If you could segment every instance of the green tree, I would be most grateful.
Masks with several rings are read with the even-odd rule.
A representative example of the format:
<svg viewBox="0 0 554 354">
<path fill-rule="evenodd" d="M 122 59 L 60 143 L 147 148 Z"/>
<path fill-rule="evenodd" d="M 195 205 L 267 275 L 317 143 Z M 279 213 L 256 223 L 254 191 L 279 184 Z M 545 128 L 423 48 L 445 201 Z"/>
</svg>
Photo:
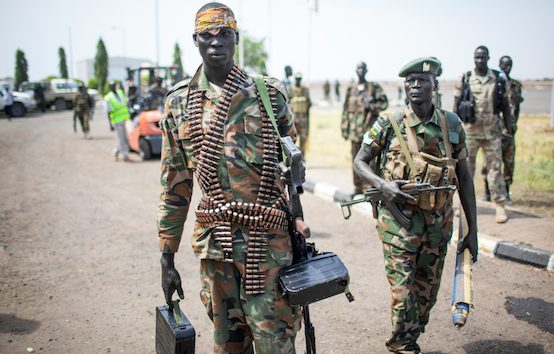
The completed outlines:
<svg viewBox="0 0 554 354">
<path fill-rule="evenodd" d="M 100 38 L 97 44 L 97 48 L 94 65 L 94 76 L 97 81 L 99 91 L 103 95 L 107 93 L 106 86 L 107 88 L 108 68 L 108 55 L 102 38 Z"/>
<path fill-rule="evenodd" d="M 64 79 L 68 79 L 68 70 L 66 60 L 66 56 L 65 51 L 63 47 L 59 47 L 58 51 L 59 57 L 59 65 L 60 77 Z"/>
<path fill-rule="evenodd" d="M 95 77 L 91 77 L 93 78 L 90 78 L 88 82 L 87 87 L 93 89 L 97 89 L 98 87 L 97 81 Z"/>
<path fill-rule="evenodd" d="M 28 75 L 28 64 L 23 51 L 17 48 L 16 52 L 15 75 L 15 85 L 16 89 L 18 89 L 22 82 L 28 81 L 29 80 Z"/>
<path fill-rule="evenodd" d="M 183 77 L 184 72 L 181 57 L 181 51 L 178 43 L 175 43 L 174 51 L 173 56 L 173 65 L 178 67 L 177 68 L 177 75 L 176 80 L 180 81 Z"/>
<path fill-rule="evenodd" d="M 266 62 L 268 58 L 268 54 L 264 46 L 265 39 L 257 40 L 255 38 L 248 36 L 245 32 L 241 32 L 240 40 L 243 41 L 244 55 L 244 61 L 243 65 L 245 69 L 249 69 L 257 73 L 263 74 L 267 74 Z M 239 59 L 240 51 L 240 44 L 235 52 L 234 60 L 238 63 Z"/>
</svg>

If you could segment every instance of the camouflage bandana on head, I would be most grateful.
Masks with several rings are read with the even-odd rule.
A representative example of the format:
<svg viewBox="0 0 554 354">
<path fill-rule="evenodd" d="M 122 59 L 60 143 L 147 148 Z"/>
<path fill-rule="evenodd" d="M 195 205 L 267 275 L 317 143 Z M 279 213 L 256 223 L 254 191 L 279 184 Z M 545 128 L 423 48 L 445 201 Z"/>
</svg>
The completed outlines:
<svg viewBox="0 0 554 354">
<path fill-rule="evenodd" d="M 210 30 L 222 28 L 230 28 L 237 31 L 237 27 L 236 20 L 231 15 L 228 8 L 221 7 L 219 8 L 211 8 L 200 12 L 196 15 L 195 24 L 195 33 L 198 33 Z"/>
</svg>

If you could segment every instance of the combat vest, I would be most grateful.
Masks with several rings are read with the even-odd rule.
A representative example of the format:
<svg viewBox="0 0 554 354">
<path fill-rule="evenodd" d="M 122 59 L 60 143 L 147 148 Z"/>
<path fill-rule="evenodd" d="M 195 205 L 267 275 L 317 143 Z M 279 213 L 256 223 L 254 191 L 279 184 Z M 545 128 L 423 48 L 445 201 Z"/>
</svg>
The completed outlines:
<svg viewBox="0 0 554 354">
<path fill-rule="evenodd" d="M 292 86 L 292 97 L 290 103 L 291 111 L 296 114 L 306 114 L 308 111 L 308 101 L 305 88 L 301 86 L 302 87 Z"/>
<path fill-rule="evenodd" d="M 353 84 L 350 89 L 350 94 L 347 105 L 348 113 L 359 114 L 365 114 L 366 110 L 364 99 L 365 95 L 359 94 L 367 90 L 367 96 L 371 97 L 372 100 L 375 100 L 375 89 L 374 84 L 370 82 L 367 82 L 362 84 Z M 364 89 L 360 90 L 363 85 Z"/>
<path fill-rule="evenodd" d="M 130 117 L 125 98 L 122 94 L 118 92 L 119 100 L 113 92 L 111 92 L 104 98 L 110 106 L 110 111 L 109 115 L 111 124 L 116 124 L 124 121 L 129 119 Z"/>
<path fill-rule="evenodd" d="M 457 185 L 456 173 L 455 169 L 457 160 L 452 157 L 452 145 L 450 135 L 457 138 L 457 132 L 453 129 L 458 118 L 449 112 L 438 109 L 441 132 L 445 151 L 444 156 L 438 157 L 419 151 L 415 129 L 406 125 L 405 130 L 407 137 L 407 144 L 400 130 L 398 122 L 402 120 L 402 114 L 397 112 L 396 117 L 387 114 L 395 135 L 399 142 L 401 151 L 387 151 L 385 162 L 382 174 L 383 178 L 388 181 L 399 180 L 406 180 L 417 183 L 428 183 L 433 186 Z M 453 191 L 441 191 L 437 192 L 425 192 L 417 196 L 415 200 L 409 200 L 405 203 L 427 211 L 441 211 L 452 202 Z"/>
</svg>

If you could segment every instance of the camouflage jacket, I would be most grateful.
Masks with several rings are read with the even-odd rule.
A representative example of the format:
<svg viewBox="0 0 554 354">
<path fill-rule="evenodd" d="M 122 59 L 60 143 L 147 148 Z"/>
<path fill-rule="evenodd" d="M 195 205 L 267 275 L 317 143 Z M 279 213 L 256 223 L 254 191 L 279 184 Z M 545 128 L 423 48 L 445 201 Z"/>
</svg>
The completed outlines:
<svg viewBox="0 0 554 354">
<path fill-rule="evenodd" d="M 425 229 L 425 225 L 431 225 L 443 229 L 442 233 L 430 235 L 432 242 L 439 242 L 448 239 L 451 231 L 453 214 L 451 205 L 441 211 L 426 211 L 404 205 L 399 205 L 405 215 L 412 219 L 412 226 L 403 237 L 398 237 L 401 227 L 387 209 L 383 207 L 379 209 L 379 220 L 378 225 L 379 235 L 382 241 L 415 252 L 412 246 L 413 240 L 421 230 Z M 440 158 L 446 156 L 445 144 L 443 140 L 440 126 L 439 109 L 435 109 L 433 116 L 426 122 L 422 122 L 408 105 L 403 113 L 399 122 L 399 127 L 405 142 L 407 139 L 406 126 L 414 128 L 416 133 L 419 151 Z M 380 116 L 369 131 L 364 136 L 362 150 L 373 144 L 378 146 L 382 152 L 380 158 L 381 171 L 386 163 L 387 158 L 391 159 L 402 154 L 399 141 L 395 134 L 388 117 Z M 456 121 L 447 118 L 449 134 L 449 139 L 452 146 L 452 158 L 459 160 L 467 158 L 467 151 L 465 143 L 465 132 L 459 117 Z"/>
<path fill-rule="evenodd" d="M 363 84 L 355 83 L 348 87 L 345 98 L 342 115 L 341 124 L 342 135 L 344 139 L 348 139 L 354 142 L 361 142 L 364 134 L 367 132 L 381 111 L 387 109 L 388 105 L 388 100 L 381 86 L 375 82 L 367 82 Z"/>
<path fill-rule="evenodd" d="M 76 112 L 85 112 L 89 111 L 92 107 L 92 98 L 86 93 L 79 92 L 75 97 L 74 102 L 74 108 Z"/>
<path fill-rule="evenodd" d="M 464 128 L 468 136 L 478 139 L 491 139 L 501 137 L 503 129 L 505 125 L 501 114 L 494 114 L 494 100 L 496 81 L 496 76 L 490 68 L 486 76 L 480 76 L 472 69 L 469 79 L 470 89 L 474 99 L 475 123 L 464 123 Z M 465 74 L 456 81 L 454 93 L 456 103 L 462 95 L 462 87 Z M 508 104 L 508 90 L 505 91 L 502 101 L 502 105 Z"/>
<path fill-rule="evenodd" d="M 519 118 L 520 110 L 520 105 L 524 100 L 522 93 L 523 86 L 520 81 L 510 78 L 507 83 L 508 87 L 508 94 L 512 116 L 513 120 L 516 125 Z"/>
<path fill-rule="evenodd" d="M 172 253 L 178 250 L 184 223 L 187 218 L 193 189 L 193 173 L 197 173 L 197 160 L 192 137 L 193 130 L 190 119 L 192 109 L 188 102 L 191 91 L 201 92 L 204 117 L 207 110 L 213 112 L 213 105 L 217 98 L 200 67 L 192 78 L 181 82 L 169 91 L 165 104 L 165 114 L 159 124 L 162 130 L 161 183 L 162 188 L 158 210 L 158 233 L 161 251 L 167 246 Z M 230 104 L 223 130 L 224 149 L 218 152 L 217 177 L 226 202 L 255 203 L 260 186 L 261 166 L 264 162 L 261 125 L 262 115 L 255 85 L 253 79 L 248 77 L 242 86 L 230 98 Z M 281 136 L 290 136 L 296 141 L 296 132 L 291 114 L 287 105 L 287 93 L 285 87 L 279 80 L 272 78 L 265 78 L 268 86 L 277 90 L 276 115 L 277 122 Z M 212 240 L 211 230 L 201 227 L 197 221 L 192 241 L 193 251 L 200 258 L 222 259 L 221 245 Z M 278 190 L 284 193 L 285 187 L 278 177 L 274 179 Z M 277 167 L 274 174 L 278 176 Z"/>
</svg>

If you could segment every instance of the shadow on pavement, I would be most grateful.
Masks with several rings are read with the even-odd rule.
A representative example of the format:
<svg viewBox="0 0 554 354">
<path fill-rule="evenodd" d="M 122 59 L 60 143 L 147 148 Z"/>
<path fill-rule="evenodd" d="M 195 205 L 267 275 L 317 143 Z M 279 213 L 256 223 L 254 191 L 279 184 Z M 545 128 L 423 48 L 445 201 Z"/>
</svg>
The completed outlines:
<svg viewBox="0 0 554 354">
<path fill-rule="evenodd" d="M 554 333 L 554 303 L 550 303 L 538 298 L 523 298 L 507 297 L 504 306 L 507 312 L 513 315 L 516 319 L 524 321 L 529 323 L 548 333 Z"/>
<path fill-rule="evenodd" d="M 36 321 L 19 318 L 14 315 L 8 314 L 0 313 L 0 333 L 7 333 L 18 334 L 31 333 L 37 330 L 40 326 L 40 322 Z"/>
<path fill-rule="evenodd" d="M 477 341 L 461 346 L 469 354 L 487 354 L 491 353 L 514 354 L 545 354 L 544 347 L 539 344 L 533 343 L 526 345 L 515 341 L 503 340 L 484 340 L 480 341 Z"/>
</svg>

